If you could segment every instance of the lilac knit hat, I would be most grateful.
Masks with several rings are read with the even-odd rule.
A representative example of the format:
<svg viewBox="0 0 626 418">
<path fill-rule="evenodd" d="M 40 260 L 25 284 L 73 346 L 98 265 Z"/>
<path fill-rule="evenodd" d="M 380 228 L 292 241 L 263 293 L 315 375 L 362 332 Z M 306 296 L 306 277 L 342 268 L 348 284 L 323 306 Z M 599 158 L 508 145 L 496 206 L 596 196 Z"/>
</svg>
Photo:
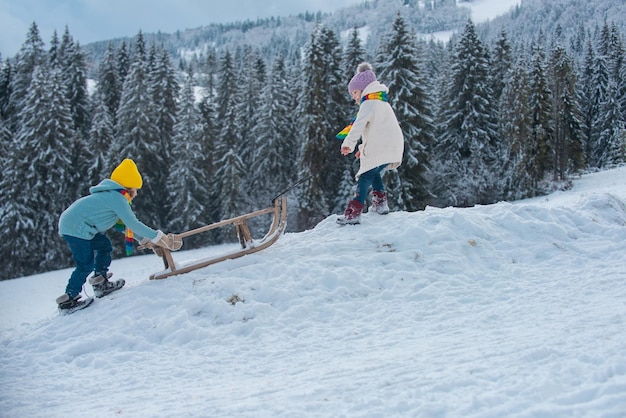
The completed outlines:
<svg viewBox="0 0 626 418">
<path fill-rule="evenodd" d="M 348 88 L 350 94 L 355 90 L 363 91 L 371 82 L 377 81 L 376 76 L 371 65 L 371 64 L 364 62 L 359 64 L 357 68 L 357 72 L 354 76 L 349 83 Z"/>
</svg>

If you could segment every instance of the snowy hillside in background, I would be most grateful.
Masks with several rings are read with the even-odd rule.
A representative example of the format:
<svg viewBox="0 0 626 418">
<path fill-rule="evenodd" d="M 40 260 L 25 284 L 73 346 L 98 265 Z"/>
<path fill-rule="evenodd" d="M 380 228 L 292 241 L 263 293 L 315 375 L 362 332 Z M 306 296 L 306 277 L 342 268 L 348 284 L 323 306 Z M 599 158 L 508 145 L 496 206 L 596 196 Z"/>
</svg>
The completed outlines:
<svg viewBox="0 0 626 418">
<path fill-rule="evenodd" d="M 153 417 L 622 417 L 626 408 L 626 167 L 576 178 L 572 190 L 530 200 L 464 209 L 446 208 L 413 213 L 367 214 L 360 226 L 338 227 L 335 214 L 307 232 L 287 234 L 265 251 L 160 281 L 147 280 L 149 274 L 161 269 L 160 260 L 152 255 L 113 261 L 114 276 L 128 278 L 128 287 L 69 317 L 59 317 L 53 300 L 63 291 L 70 269 L 0 283 L 0 410 L 3 417 L 117 416 Z M 214 248 L 178 252 L 178 260 L 201 258 Z M 244 302 L 228 303 L 235 294 Z"/>
<path fill-rule="evenodd" d="M 457 6 L 468 7 L 471 11 L 471 15 L 472 21 L 476 24 L 483 23 L 499 16 L 509 13 L 516 6 L 521 5 L 521 0 L 474 0 L 469 2 L 461 2 L 457 1 Z"/>
</svg>

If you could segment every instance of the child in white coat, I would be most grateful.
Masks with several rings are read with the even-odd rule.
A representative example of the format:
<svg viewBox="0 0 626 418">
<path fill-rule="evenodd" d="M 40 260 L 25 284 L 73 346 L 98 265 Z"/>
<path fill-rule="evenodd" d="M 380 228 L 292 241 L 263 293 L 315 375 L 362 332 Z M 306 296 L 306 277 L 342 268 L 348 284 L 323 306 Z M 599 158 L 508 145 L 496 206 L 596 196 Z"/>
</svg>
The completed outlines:
<svg viewBox="0 0 626 418">
<path fill-rule="evenodd" d="M 404 140 L 402 132 L 394 112 L 387 99 L 388 87 L 378 82 L 370 64 L 365 62 L 358 66 L 356 75 L 349 81 L 348 90 L 352 97 L 359 106 L 357 115 L 353 122 L 336 136 L 340 139 L 344 139 L 340 149 L 343 156 L 353 152 L 360 138 L 362 141 L 356 154 L 360 161 L 360 167 L 356 175 L 357 186 L 354 198 L 349 201 L 343 216 L 337 219 L 338 224 L 360 224 L 360 216 L 368 195 L 370 187 L 373 189 L 371 210 L 380 214 L 388 213 L 387 195 L 382 180 L 382 175 L 385 170 L 399 167 L 402 161 L 404 148 Z"/>
</svg>

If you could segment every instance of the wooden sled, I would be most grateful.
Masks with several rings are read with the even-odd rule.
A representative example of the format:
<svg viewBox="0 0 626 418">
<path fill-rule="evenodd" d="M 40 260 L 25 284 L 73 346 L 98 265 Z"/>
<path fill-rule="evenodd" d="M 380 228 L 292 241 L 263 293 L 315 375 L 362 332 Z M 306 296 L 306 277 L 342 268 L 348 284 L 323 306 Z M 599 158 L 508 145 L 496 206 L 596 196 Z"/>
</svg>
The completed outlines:
<svg viewBox="0 0 626 418">
<path fill-rule="evenodd" d="M 187 273 L 225 260 L 236 258 L 262 250 L 274 244 L 283 233 L 286 225 L 286 197 L 282 196 L 280 199 L 276 198 L 271 207 L 222 221 L 175 235 L 179 238 L 183 239 L 190 236 L 209 231 L 216 228 L 226 226 L 231 224 L 235 226 L 240 244 L 242 249 L 236 251 L 215 257 L 204 259 L 188 264 L 179 266 L 175 262 L 172 256 L 171 251 L 165 248 L 160 248 L 165 268 L 163 271 L 152 274 L 149 279 L 163 279 L 175 275 Z M 265 236 L 259 241 L 254 240 L 250 232 L 248 225 L 248 220 L 265 214 L 273 214 L 273 219 L 269 230 Z"/>
</svg>

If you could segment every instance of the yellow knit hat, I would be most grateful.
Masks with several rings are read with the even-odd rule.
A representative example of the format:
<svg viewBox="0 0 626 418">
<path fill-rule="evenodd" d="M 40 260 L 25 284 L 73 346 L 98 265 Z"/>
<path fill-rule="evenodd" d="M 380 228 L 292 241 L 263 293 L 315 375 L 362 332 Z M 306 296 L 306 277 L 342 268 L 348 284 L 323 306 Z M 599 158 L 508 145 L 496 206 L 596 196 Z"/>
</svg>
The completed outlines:
<svg viewBox="0 0 626 418">
<path fill-rule="evenodd" d="M 140 174 L 134 161 L 130 159 L 124 159 L 114 170 L 111 175 L 110 179 L 116 182 L 122 186 L 127 189 L 140 189 L 143 183 L 142 178 Z"/>
</svg>

